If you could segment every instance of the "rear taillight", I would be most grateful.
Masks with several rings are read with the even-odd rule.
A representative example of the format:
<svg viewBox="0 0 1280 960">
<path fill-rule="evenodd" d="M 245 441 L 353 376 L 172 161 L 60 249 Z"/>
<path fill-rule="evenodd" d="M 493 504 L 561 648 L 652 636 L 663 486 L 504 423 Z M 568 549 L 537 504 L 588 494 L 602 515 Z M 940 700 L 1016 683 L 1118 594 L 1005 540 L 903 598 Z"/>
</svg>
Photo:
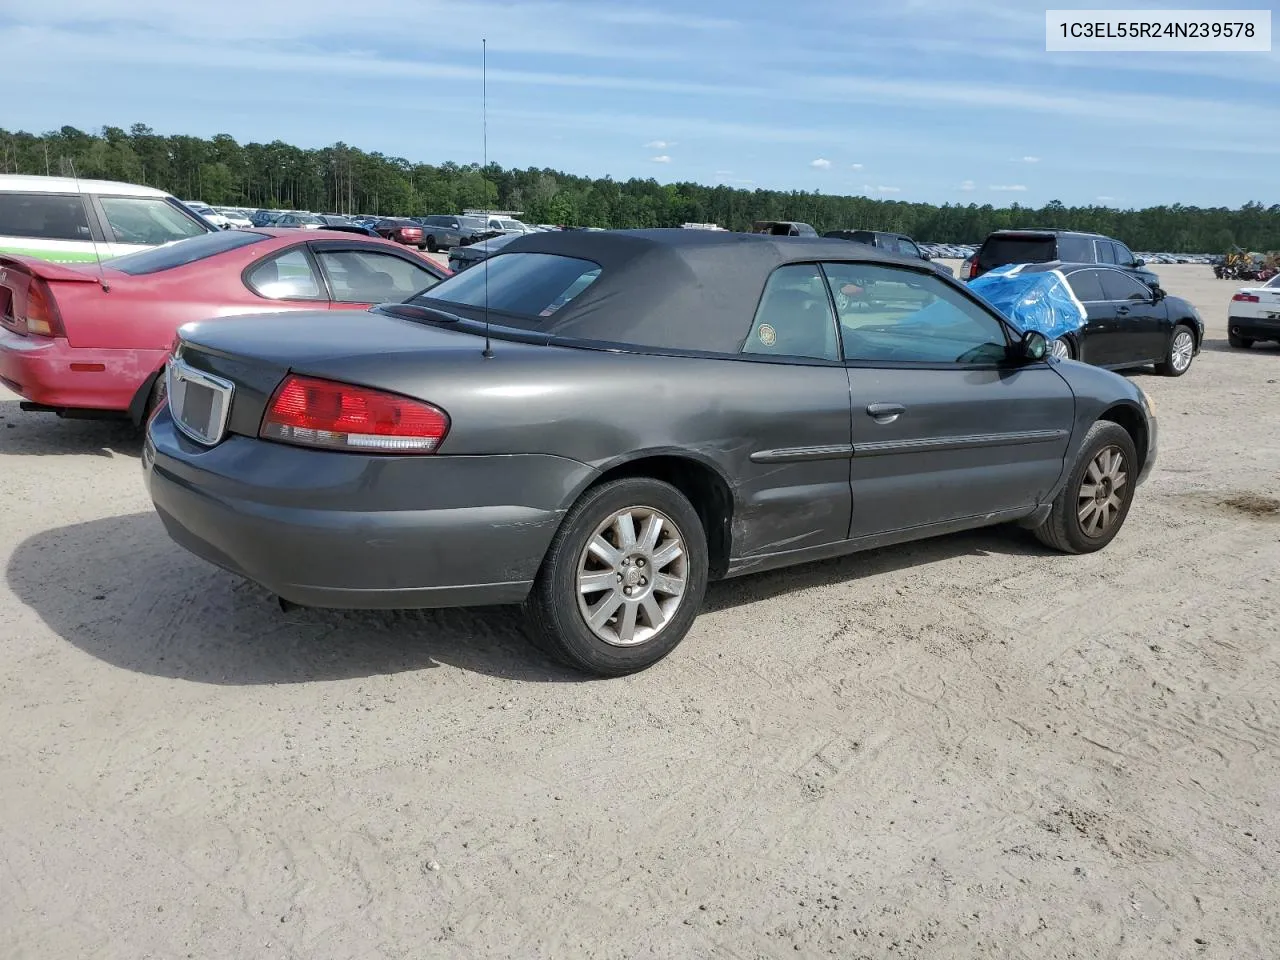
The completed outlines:
<svg viewBox="0 0 1280 960">
<path fill-rule="evenodd" d="M 28 288 L 27 297 L 26 322 L 28 333 L 48 337 L 56 337 L 65 336 L 60 315 L 48 284 L 39 278 L 33 278 Z"/>
<path fill-rule="evenodd" d="M 275 391 L 258 433 L 262 438 L 305 446 L 353 452 L 414 454 L 435 452 L 449 430 L 449 419 L 445 412 L 430 404 L 395 394 L 323 379 L 289 375 Z"/>
<path fill-rule="evenodd" d="M 1243 293 L 1237 293 L 1232 298 L 1233 301 L 1237 302 L 1260 303 L 1260 298 L 1255 295 Z"/>
</svg>

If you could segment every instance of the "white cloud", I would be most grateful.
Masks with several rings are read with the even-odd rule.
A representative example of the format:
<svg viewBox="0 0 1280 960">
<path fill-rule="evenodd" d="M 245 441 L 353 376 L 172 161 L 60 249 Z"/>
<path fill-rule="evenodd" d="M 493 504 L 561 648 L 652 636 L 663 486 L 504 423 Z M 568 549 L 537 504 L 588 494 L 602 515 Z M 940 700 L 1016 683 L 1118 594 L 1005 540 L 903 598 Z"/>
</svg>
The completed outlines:
<svg viewBox="0 0 1280 960">
<path fill-rule="evenodd" d="M 671 162 L 671 157 L 667 155 L 659 155 L 650 158 L 651 162 L 657 163 L 666 164 Z"/>
<path fill-rule="evenodd" d="M 715 170 L 715 176 L 720 177 L 731 177 L 734 171 L 730 170 Z"/>
<path fill-rule="evenodd" d="M 674 141 L 654 140 L 644 144 L 645 149 L 664 150 L 676 145 Z"/>
<path fill-rule="evenodd" d="M 1103 202 L 1112 202 L 1116 199 L 1114 197 L 1103 195 L 1095 197 L 1096 201 Z"/>
<path fill-rule="evenodd" d="M 864 165 L 861 163 L 851 163 L 849 168 L 855 171 L 859 171 L 862 170 Z"/>
<path fill-rule="evenodd" d="M 995 192 L 1026 192 L 1027 186 L 1020 184 L 1014 184 L 1010 185 L 992 185 L 988 189 Z"/>
<path fill-rule="evenodd" d="M 390 0 L 368 0 L 345 48 L 334 48 L 319 23 L 332 23 L 319 15 L 297 16 L 296 0 L 276 6 L 248 0 L 227 0 L 215 7 L 171 4 L 171 0 L 133 0 L 127 10 L 104 17 L 98 0 L 70 0 L 57 4 L 27 0 L 5 0 L 10 18 L 28 24 L 3 28 L 8 68 L 39 83 L 52 76 L 67 82 L 124 64 L 134 71 L 150 66 L 188 69 L 213 66 L 264 74 L 383 79 L 391 77 L 440 81 L 479 80 L 480 70 L 474 61 L 447 63 L 432 55 L 442 49 L 459 56 L 469 47 L 469 39 L 446 31 L 427 31 L 427 54 L 415 60 L 391 58 L 374 50 L 390 23 L 401 33 L 423 22 L 417 12 L 405 23 L 403 5 Z M 779 77 L 772 83 L 727 83 L 687 79 L 672 71 L 659 76 L 602 75 L 585 71 L 560 73 L 501 67 L 489 70 L 490 87 L 619 90 L 687 97 L 744 98 L 791 102 L 900 104 L 933 111 L 950 104 L 1082 118 L 1082 124 L 1130 123 L 1136 114 L 1172 133 L 1197 128 L 1199 150 L 1280 155 L 1280 146 L 1239 132 L 1280 122 L 1280 110 L 1243 102 L 1145 93 L 1070 96 L 1045 88 L 930 82 L 843 74 Z M 586 20 L 567 33 L 550 38 L 545 18 L 563 6 L 534 0 L 519 6 L 519 24 L 503 21 L 501 37 L 489 36 L 493 53 L 526 50 L 553 53 L 573 51 L 590 58 L 637 55 L 637 47 L 610 33 L 605 43 L 601 21 Z M 773 142 L 853 143 L 853 137 L 821 139 L 818 130 L 800 130 L 773 123 L 769 138 Z M 228 36 L 229 24 L 248 22 L 271 41 L 210 42 Z M 337 14 L 342 0 L 314 0 L 312 14 Z M 100 24 L 92 37 L 76 27 L 87 20 Z M 57 74 L 42 51 L 59 50 Z M 478 0 L 487 12 L 516 9 Z M 667 55 L 684 56 L 667 42 Z"/>
<path fill-rule="evenodd" d="M 964 180 L 960 185 L 960 190 L 968 192 L 976 189 L 975 181 L 971 180 Z"/>
<path fill-rule="evenodd" d="M 822 158 L 812 160 L 810 166 L 816 169 L 820 169 L 824 170 L 828 169 L 832 166 L 832 162 L 828 159 Z"/>
<path fill-rule="evenodd" d="M 867 184 L 863 186 L 864 193 L 897 193 L 901 192 L 901 188 L 895 186 L 873 185 Z"/>
<path fill-rule="evenodd" d="M 3 0 L 5 19 L 29 25 L 57 25 L 79 35 L 85 22 L 107 29 L 124 27 L 124 35 L 158 27 L 165 34 L 204 42 L 216 50 L 218 39 L 239 43 L 247 41 L 244 24 L 253 24 L 252 34 L 265 46 L 274 43 L 281 52 L 298 41 L 317 48 L 332 43 L 337 33 L 348 50 L 382 43 L 389 37 L 411 36 L 420 48 L 453 50 L 480 61 L 482 35 L 487 38 L 490 63 L 514 52 L 555 54 L 594 59 L 678 60 L 684 55 L 669 42 L 672 31 L 722 31 L 733 23 L 700 17 L 613 10 L 601 5 L 583 5 L 564 0 L 468 0 L 468 28 L 441 30 L 440 23 L 450 15 L 449 5 L 439 0 L 406 3 L 401 0 L 362 0 L 357 18 L 344 0 L 222 0 L 217 4 L 175 3 L 170 0 L 123 0 L 106 7 L 95 0 L 59 0 L 58 5 L 35 0 Z"/>
<path fill-rule="evenodd" d="M 1040 158 L 1033 156 L 1024 156 L 1021 158 L 1021 162 L 1031 164 L 1040 162 Z"/>
</svg>

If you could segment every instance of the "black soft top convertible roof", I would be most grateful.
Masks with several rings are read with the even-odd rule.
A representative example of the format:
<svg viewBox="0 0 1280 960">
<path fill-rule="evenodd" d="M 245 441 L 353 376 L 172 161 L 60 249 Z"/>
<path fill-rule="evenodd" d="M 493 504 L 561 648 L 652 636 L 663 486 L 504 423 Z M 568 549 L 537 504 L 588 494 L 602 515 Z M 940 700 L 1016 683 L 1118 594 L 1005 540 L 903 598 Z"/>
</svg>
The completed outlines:
<svg viewBox="0 0 1280 960">
<path fill-rule="evenodd" d="M 671 228 L 640 230 L 546 232 L 526 235 L 506 245 L 495 257 L 534 252 L 592 260 L 602 267 L 600 277 L 549 319 L 528 318 L 537 330 L 558 337 L 685 350 L 736 353 L 747 335 L 768 276 L 779 265 L 816 260 L 882 262 L 922 272 L 920 261 L 841 240 Z M 523 327 L 505 317 L 499 322 Z"/>
</svg>

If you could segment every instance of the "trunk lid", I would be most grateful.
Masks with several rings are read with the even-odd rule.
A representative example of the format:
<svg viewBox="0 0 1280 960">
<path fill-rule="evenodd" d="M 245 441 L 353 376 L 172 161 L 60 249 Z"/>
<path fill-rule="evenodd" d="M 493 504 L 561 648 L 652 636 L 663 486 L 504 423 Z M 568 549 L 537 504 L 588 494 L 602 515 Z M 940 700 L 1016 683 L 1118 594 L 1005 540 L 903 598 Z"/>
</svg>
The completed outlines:
<svg viewBox="0 0 1280 960">
<path fill-rule="evenodd" d="M 96 274 L 86 269 L 78 269 L 32 257 L 15 255 L 0 255 L 0 328 L 24 337 L 29 333 L 27 321 L 29 310 L 38 299 L 47 310 L 56 300 L 51 282 L 91 283 L 96 282 Z"/>
<path fill-rule="evenodd" d="M 432 403 L 429 386 L 438 377 L 469 375 L 483 363 L 484 337 L 468 331 L 371 312 L 307 312 L 227 317 L 187 324 L 178 330 L 177 357 L 190 368 L 231 383 L 233 395 L 226 425 L 229 432 L 256 437 L 262 418 L 275 388 L 290 372 L 405 394 Z M 531 344 L 504 342 L 494 348 L 504 352 L 541 349 Z"/>
</svg>

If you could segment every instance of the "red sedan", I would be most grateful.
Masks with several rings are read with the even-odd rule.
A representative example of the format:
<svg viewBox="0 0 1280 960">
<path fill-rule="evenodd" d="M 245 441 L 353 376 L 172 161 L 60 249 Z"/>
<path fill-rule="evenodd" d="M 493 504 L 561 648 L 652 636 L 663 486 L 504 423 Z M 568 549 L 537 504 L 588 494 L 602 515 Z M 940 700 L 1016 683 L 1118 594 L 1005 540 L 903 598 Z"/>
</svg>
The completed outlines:
<svg viewBox="0 0 1280 960">
<path fill-rule="evenodd" d="M 307 309 L 363 309 L 380 302 L 403 300 L 451 275 L 447 269 L 391 241 L 341 232 L 256 229 L 219 231 L 107 260 L 101 264 L 65 265 L 23 256 L 0 255 L 0 382 L 23 397 L 22 409 L 52 412 L 69 417 L 127 416 L 139 425 L 149 411 L 155 384 L 179 325 L 218 316 Z"/>
<path fill-rule="evenodd" d="M 379 235 L 386 238 L 405 245 L 416 246 L 422 249 L 426 248 L 422 225 L 410 220 L 402 218 L 385 218 L 375 223 L 373 228 Z"/>
</svg>

